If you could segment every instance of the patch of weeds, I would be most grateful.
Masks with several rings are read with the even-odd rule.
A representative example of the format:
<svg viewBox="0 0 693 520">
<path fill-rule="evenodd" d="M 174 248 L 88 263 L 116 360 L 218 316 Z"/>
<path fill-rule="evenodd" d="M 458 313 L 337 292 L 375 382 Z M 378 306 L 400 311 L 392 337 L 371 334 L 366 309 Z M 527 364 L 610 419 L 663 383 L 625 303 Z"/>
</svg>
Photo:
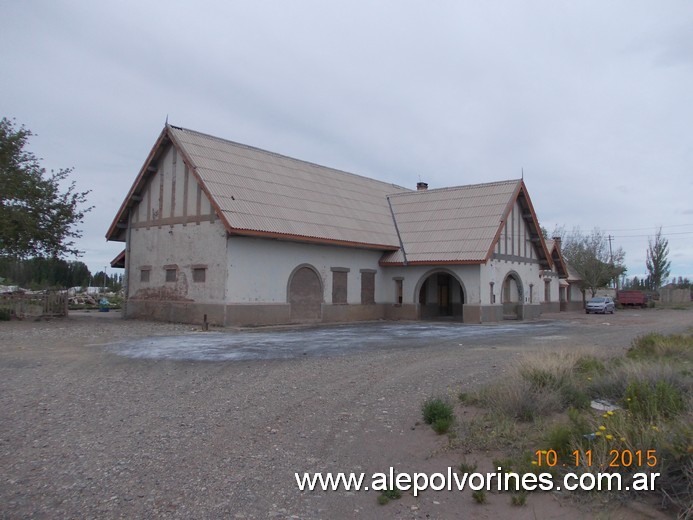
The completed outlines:
<svg viewBox="0 0 693 520">
<path fill-rule="evenodd" d="M 675 357 L 689 360 L 693 360 L 693 335 L 671 335 L 665 336 L 658 333 L 650 333 L 638 337 L 634 340 L 631 347 L 626 354 L 630 359 L 657 359 Z"/>
<path fill-rule="evenodd" d="M 0 309 L 0 321 L 10 321 L 11 317 L 11 313 L 10 309 Z"/>
<path fill-rule="evenodd" d="M 530 383 L 532 389 L 535 390 L 547 388 L 556 388 L 558 385 L 558 380 L 555 374 L 552 373 L 545 369 L 538 367 L 527 367 L 520 372 L 523 378 Z"/>
<path fill-rule="evenodd" d="M 422 412 L 424 421 L 428 424 L 432 425 L 435 431 L 439 433 L 445 433 L 451 425 L 454 418 L 452 405 L 447 401 L 449 400 L 439 397 L 434 397 L 426 400 L 422 406 Z"/>
<path fill-rule="evenodd" d="M 523 493 L 516 494 L 511 496 L 511 504 L 514 506 L 525 506 L 526 504 L 527 498 L 527 494 L 523 492 Z"/>
<path fill-rule="evenodd" d="M 557 424 L 548 431 L 546 435 L 546 443 L 547 449 L 555 450 L 559 456 L 564 457 L 570 453 L 573 440 L 576 435 L 576 433 L 572 425 L 561 424 Z"/>
<path fill-rule="evenodd" d="M 400 499 L 402 495 L 400 490 L 396 488 L 388 489 L 388 490 L 384 491 L 379 495 L 377 500 L 380 505 L 386 505 L 392 500 Z"/>
<path fill-rule="evenodd" d="M 377 501 L 379 505 L 385 505 L 389 503 L 390 501 L 390 499 L 386 496 L 383 494 L 382 494 L 378 496 Z"/>
<path fill-rule="evenodd" d="M 435 420 L 431 425 L 432 429 L 439 435 L 446 433 L 449 431 L 453 423 L 453 417 L 442 417 Z"/>
<path fill-rule="evenodd" d="M 485 490 L 481 489 L 481 490 L 474 491 L 472 494 L 472 498 L 479 504 L 485 504 L 487 501 L 486 493 Z"/>
<path fill-rule="evenodd" d="M 513 419 L 498 413 L 487 413 L 480 417 L 473 418 L 465 421 L 458 426 L 458 435 L 457 444 L 473 450 L 494 450 L 499 448 L 513 445 L 518 437 L 517 430 L 517 424 Z"/>
<path fill-rule="evenodd" d="M 457 428 L 460 437 L 455 445 L 478 451 L 505 450 L 514 456 L 494 460 L 494 469 L 499 467 L 508 479 L 512 505 L 523 505 L 526 499 L 518 486 L 513 485 L 515 474 L 550 472 L 557 476 L 566 470 L 562 462 L 573 468 L 577 457 L 581 473 L 619 472 L 625 485 L 630 485 L 637 471 L 660 473 L 657 489 L 664 503 L 677 509 L 680 517 L 691 517 L 693 498 L 693 432 L 690 427 L 693 419 L 693 369 L 693 328 L 684 335 L 648 334 L 635 340 L 627 355 L 603 360 L 595 356 L 573 351 L 527 355 L 500 380 L 460 397 L 461 401 L 485 408 L 487 413 L 466 421 Z M 559 464 L 555 467 L 539 466 L 537 448 L 557 451 Z M 589 409 L 590 399 L 606 399 L 625 408 L 600 412 Z M 605 501 L 631 498 L 634 490 L 627 495 L 615 492 L 604 497 Z M 477 467 L 461 463 L 459 471 L 472 473 Z M 564 419 L 555 420 L 555 413 L 563 414 Z M 485 501 L 485 495 L 479 494 L 478 502 Z M 643 467 L 650 462 L 657 463 L 654 467 Z"/>
<path fill-rule="evenodd" d="M 460 472 L 463 473 L 472 473 L 476 472 L 477 468 L 477 463 L 470 464 L 465 462 L 462 462 L 459 467 Z"/>
<path fill-rule="evenodd" d="M 591 399 L 589 394 L 583 389 L 571 383 L 563 385 L 560 389 L 561 396 L 564 405 L 580 409 L 586 409 L 590 407 Z"/>
<path fill-rule="evenodd" d="M 686 401 L 680 390 L 665 381 L 657 381 L 653 386 L 645 381 L 632 381 L 625 390 L 625 405 L 628 410 L 635 415 L 650 420 L 654 420 L 660 417 L 667 418 L 674 417 L 685 411 L 686 407 Z"/>
<path fill-rule="evenodd" d="M 574 370 L 579 374 L 596 374 L 603 373 L 606 369 L 604 362 L 597 358 L 593 356 L 582 356 L 575 362 L 574 366 Z"/>
</svg>

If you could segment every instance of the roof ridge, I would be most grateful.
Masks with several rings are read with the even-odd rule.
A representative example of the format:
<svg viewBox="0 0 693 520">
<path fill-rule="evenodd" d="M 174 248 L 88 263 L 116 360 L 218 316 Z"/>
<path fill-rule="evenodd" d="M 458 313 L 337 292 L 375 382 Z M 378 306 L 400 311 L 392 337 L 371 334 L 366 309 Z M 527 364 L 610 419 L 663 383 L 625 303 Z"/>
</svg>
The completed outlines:
<svg viewBox="0 0 693 520">
<path fill-rule="evenodd" d="M 508 179 L 508 180 L 483 183 L 455 186 L 437 188 L 421 190 L 414 190 L 407 192 L 390 194 L 390 196 L 406 196 L 416 194 L 422 194 L 436 192 L 455 191 L 481 187 L 488 187 L 506 184 L 516 184 L 523 179 Z"/>
<path fill-rule="evenodd" d="M 412 191 L 411 189 L 392 183 L 340 169 L 324 165 L 268 150 L 258 147 L 219 137 L 187 128 L 168 124 L 167 126 L 174 129 L 193 134 L 221 142 L 226 143 L 245 149 L 261 152 L 268 155 L 293 161 L 351 176 L 386 185 L 389 185 L 395 188 Z"/>
</svg>

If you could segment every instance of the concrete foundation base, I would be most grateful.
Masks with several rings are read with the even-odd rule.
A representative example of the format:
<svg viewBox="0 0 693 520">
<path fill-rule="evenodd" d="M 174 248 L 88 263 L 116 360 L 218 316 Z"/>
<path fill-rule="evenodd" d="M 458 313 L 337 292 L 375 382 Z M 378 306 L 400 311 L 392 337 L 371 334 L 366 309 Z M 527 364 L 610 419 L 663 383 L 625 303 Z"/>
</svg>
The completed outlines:
<svg viewBox="0 0 693 520">
<path fill-rule="evenodd" d="M 124 317 L 193 324 L 202 324 L 205 318 L 210 325 L 221 326 L 260 326 L 292 324 L 290 303 L 255 304 L 225 304 L 129 299 L 123 313 Z M 437 319 L 433 316 L 421 316 L 421 310 L 417 304 L 365 304 L 321 304 L 321 318 L 310 323 L 345 323 L 358 321 L 389 320 L 402 320 Z M 464 304 L 449 320 L 472 324 L 504 321 L 503 305 Z M 517 319 L 529 320 L 538 318 L 542 311 L 542 304 L 516 306 Z"/>
</svg>

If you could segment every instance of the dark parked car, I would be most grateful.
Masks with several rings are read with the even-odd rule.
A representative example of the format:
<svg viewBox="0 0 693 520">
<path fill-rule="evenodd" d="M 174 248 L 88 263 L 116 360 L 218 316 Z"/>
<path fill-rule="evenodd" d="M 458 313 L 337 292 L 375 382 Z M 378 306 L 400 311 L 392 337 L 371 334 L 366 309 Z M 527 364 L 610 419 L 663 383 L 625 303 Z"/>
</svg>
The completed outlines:
<svg viewBox="0 0 693 520">
<path fill-rule="evenodd" d="M 614 313 L 615 308 L 615 304 L 612 298 L 608 297 L 596 297 L 589 300 L 586 305 L 585 310 L 586 314 L 593 313 Z"/>
</svg>

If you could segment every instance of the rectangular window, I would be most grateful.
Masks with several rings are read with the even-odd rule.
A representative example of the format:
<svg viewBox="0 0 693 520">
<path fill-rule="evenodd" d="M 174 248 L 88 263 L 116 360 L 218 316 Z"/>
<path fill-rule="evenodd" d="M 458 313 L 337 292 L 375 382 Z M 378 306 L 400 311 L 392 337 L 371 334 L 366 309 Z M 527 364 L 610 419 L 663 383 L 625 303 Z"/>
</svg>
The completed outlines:
<svg viewBox="0 0 693 520">
<path fill-rule="evenodd" d="M 193 276 L 193 282 L 202 283 L 206 282 L 206 268 L 202 267 L 195 267 L 192 272 Z"/>
<path fill-rule="evenodd" d="M 551 281 L 549 280 L 545 280 L 545 292 L 544 299 L 547 303 L 551 301 Z"/>
<path fill-rule="evenodd" d="M 175 268 L 166 268 L 165 271 L 165 281 L 169 283 L 172 282 L 176 282 L 177 280 L 177 269 Z"/>
<path fill-rule="evenodd" d="M 495 283 L 494 282 L 490 282 L 490 295 L 489 302 L 494 305 L 495 301 L 494 287 Z"/>
<path fill-rule="evenodd" d="M 150 269 L 148 268 L 142 268 L 140 271 L 140 282 L 145 283 L 149 283 L 150 281 Z"/>
<path fill-rule="evenodd" d="M 375 270 L 365 270 L 361 270 L 361 304 L 374 304 L 375 302 L 374 296 L 375 288 Z"/>
<path fill-rule="evenodd" d="M 347 281 L 348 269 L 344 268 L 332 268 L 332 304 L 347 304 Z"/>
</svg>

